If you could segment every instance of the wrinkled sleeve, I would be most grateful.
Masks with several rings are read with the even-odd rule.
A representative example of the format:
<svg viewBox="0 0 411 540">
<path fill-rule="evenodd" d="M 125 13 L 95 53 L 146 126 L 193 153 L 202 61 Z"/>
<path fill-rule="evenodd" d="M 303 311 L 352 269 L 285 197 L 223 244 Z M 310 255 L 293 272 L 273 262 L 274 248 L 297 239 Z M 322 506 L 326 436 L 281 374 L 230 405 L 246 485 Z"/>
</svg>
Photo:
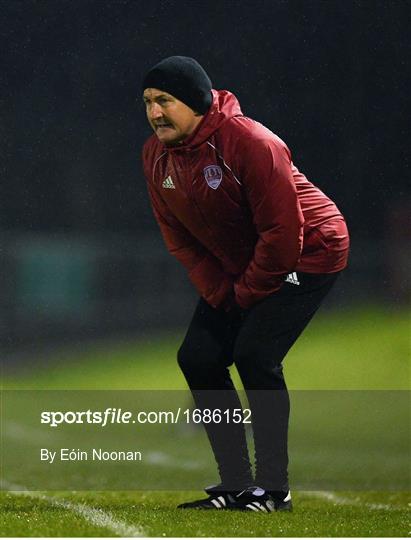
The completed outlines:
<svg viewBox="0 0 411 540">
<path fill-rule="evenodd" d="M 229 295 L 233 287 L 233 280 L 223 270 L 219 261 L 202 246 L 170 211 L 167 206 L 153 186 L 148 183 L 148 189 L 155 218 L 159 226 L 168 251 L 186 268 L 190 279 L 200 295 L 214 308 L 220 307 Z"/>
<path fill-rule="evenodd" d="M 293 178 L 291 164 L 291 157 L 287 147 L 274 139 L 265 138 L 249 141 L 238 154 L 238 170 L 252 214 L 258 237 L 253 256 L 244 272 L 237 280 L 234 287 L 236 302 L 243 308 L 248 308 L 281 288 L 286 274 L 294 270 L 301 253 L 303 237 L 303 225 L 304 221 Z"/>
</svg>

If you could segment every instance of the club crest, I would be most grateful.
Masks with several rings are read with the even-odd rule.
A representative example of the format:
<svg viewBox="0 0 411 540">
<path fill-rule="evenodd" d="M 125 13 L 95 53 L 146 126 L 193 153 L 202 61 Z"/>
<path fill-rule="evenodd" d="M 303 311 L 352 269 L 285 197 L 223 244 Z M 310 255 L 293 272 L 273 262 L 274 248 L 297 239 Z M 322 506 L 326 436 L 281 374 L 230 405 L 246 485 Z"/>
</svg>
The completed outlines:
<svg viewBox="0 0 411 540">
<path fill-rule="evenodd" d="M 215 165 L 212 165 L 205 167 L 203 171 L 205 179 L 207 183 L 212 189 L 216 190 L 219 186 L 222 180 L 222 170 L 219 166 Z"/>
</svg>

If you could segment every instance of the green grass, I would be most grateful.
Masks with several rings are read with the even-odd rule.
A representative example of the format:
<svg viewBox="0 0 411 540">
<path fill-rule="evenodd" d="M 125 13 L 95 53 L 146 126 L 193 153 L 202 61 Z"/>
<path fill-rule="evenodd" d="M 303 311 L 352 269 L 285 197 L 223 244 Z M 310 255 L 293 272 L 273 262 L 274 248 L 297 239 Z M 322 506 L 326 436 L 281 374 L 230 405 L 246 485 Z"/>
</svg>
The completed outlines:
<svg viewBox="0 0 411 540">
<path fill-rule="evenodd" d="M 363 536 L 370 537 L 393 536 L 405 536 L 409 533 L 407 494 L 384 495 L 369 493 L 348 494 L 351 499 L 343 499 L 345 504 L 337 504 L 301 493 L 294 494 L 295 509 L 292 514 L 262 514 L 231 512 L 203 512 L 175 510 L 175 505 L 190 498 L 201 496 L 200 493 L 151 492 L 143 493 L 130 492 L 80 493 L 55 494 L 55 498 L 100 509 L 114 517 L 119 522 L 133 526 L 148 536 L 166 537 L 173 536 L 205 537 L 212 536 L 268 537 L 285 536 L 301 537 L 330 536 Z M 115 530 L 103 526 L 99 527 L 92 524 L 72 511 L 53 506 L 50 502 L 6 493 L 1 496 L 4 523 L 3 536 L 115 536 Z M 375 504 L 375 500 L 391 505 L 389 509 L 374 509 L 365 505 Z"/>
<path fill-rule="evenodd" d="M 287 382 L 290 389 L 343 389 L 347 390 L 410 389 L 410 312 L 399 310 L 367 307 L 351 311 L 317 315 L 289 353 L 285 362 Z M 183 389 L 187 386 L 176 364 L 176 351 L 184 336 L 182 332 L 176 335 L 165 334 L 152 336 L 136 341 L 110 341 L 85 346 L 81 351 L 77 348 L 74 353 L 68 349 L 57 351 L 48 359 L 34 355 L 31 363 L 16 373 L 5 373 L 4 388 L 36 389 Z"/>
<path fill-rule="evenodd" d="M 25 494 L 3 491 L 0 496 L 0 536 L 121 536 L 139 532 L 149 536 L 368 536 L 407 536 L 411 528 L 409 522 L 409 493 L 404 491 L 352 491 L 319 494 L 294 490 L 293 497 L 295 509 L 293 513 L 268 515 L 221 512 L 204 513 L 174 510 L 177 503 L 201 496 L 201 492 L 165 491 L 49 491 Z M 374 307 L 319 315 L 288 355 L 285 366 L 289 389 L 308 390 L 408 390 L 410 383 L 409 313 Z M 4 369 L 3 389 L 185 389 L 186 385 L 176 365 L 175 353 L 184 333 L 176 335 L 153 336 L 138 341 L 106 342 L 79 349 L 55 351 L 49 358 L 34 356 L 30 364 L 20 370 Z M 333 433 L 335 407 L 312 428 L 321 445 L 311 456 L 305 452 L 304 439 L 295 439 L 296 482 L 307 471 L 320 470 L 322 465 L 321 451 L 325 448 L 344 465 L 339 474 L 346 475 L 349 483 L 355 474 L 361 479 L 361 470 L 353 471 L 343 462 L 349 440 L 348 424 L 342 433 Z M 392 459 L 381 464 L 376 460 L 376 469 L 391 467 L 397 476 L 409 458 L 409 441 L 404 445 L 404 434 L 409 436 L 409 427 L 404 426 L 409 413 L 402 410 L 403 420 L 398 414 L 390 432 L 379 433 L 379 424 L 390 421 L 390 411 L 379 409 L 376 403 L 374 413 L 362 428 L 363 451 L 371 458 L 373 447 L 381 434 Z M 199 442 L 179 437 L 170 442 L 170 452 L 182 458 L 194 451 L 197 458 L 201 453 Z M 352 411 L 347 405 L 347 421 L 361 406 L 353 402 Z M 166 474 L 182 474 L 177 471 L 165 469 Z M 93 517 L 92 509 L 99 509 L 102 513 Z M 307 422 L 314 412 L 306 410 Z M 2 469 L 1 477 L 7 477 L 7 470 Z"/>
</svg>

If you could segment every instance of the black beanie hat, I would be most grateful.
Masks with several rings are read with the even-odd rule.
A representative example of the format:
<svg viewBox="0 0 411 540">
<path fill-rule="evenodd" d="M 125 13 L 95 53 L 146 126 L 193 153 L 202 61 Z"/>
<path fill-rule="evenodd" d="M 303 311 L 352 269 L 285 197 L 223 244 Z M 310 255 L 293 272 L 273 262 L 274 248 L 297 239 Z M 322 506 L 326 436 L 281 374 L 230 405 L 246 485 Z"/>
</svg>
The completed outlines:
<svg viewBox="0 0 411 540">
<path fill-rule="evenodd" d="M 171 56 L 161 61 L 149 70 L 143 80 L 143 91 L 147 88 L 156 88 L 164 91 L 172 95 L 200 114 L 205 114 L 209 108 L 212 102 L 212 95 L 211 91 L 212 85 L 211 81 L 207 74 L 200 64 L 192 58 L 183 56 Z"/>
</svg>

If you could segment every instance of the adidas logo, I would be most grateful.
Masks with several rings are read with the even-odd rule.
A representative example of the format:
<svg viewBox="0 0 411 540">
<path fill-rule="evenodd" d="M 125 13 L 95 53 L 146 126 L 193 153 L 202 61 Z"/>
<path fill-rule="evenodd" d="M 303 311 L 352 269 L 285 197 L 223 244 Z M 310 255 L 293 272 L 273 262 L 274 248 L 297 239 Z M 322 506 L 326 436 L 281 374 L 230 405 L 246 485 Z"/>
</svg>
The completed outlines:
<svg viewBox="0 0 411 540">
<path fill-rule="evenodd" d="M 170 175 L 163 181 L 162 186 L 163 188 L 170 189 L 175 189 L 175 186 Z"/>
<path fill-rule="evenodd" d="M 297 273 L 295 272 L 291 272 L 293 273 L 288 274 L 285 280 L 285 281 L 294 285 L 300 285 L 300 283 L 298 280 Z"/>
</svg>

